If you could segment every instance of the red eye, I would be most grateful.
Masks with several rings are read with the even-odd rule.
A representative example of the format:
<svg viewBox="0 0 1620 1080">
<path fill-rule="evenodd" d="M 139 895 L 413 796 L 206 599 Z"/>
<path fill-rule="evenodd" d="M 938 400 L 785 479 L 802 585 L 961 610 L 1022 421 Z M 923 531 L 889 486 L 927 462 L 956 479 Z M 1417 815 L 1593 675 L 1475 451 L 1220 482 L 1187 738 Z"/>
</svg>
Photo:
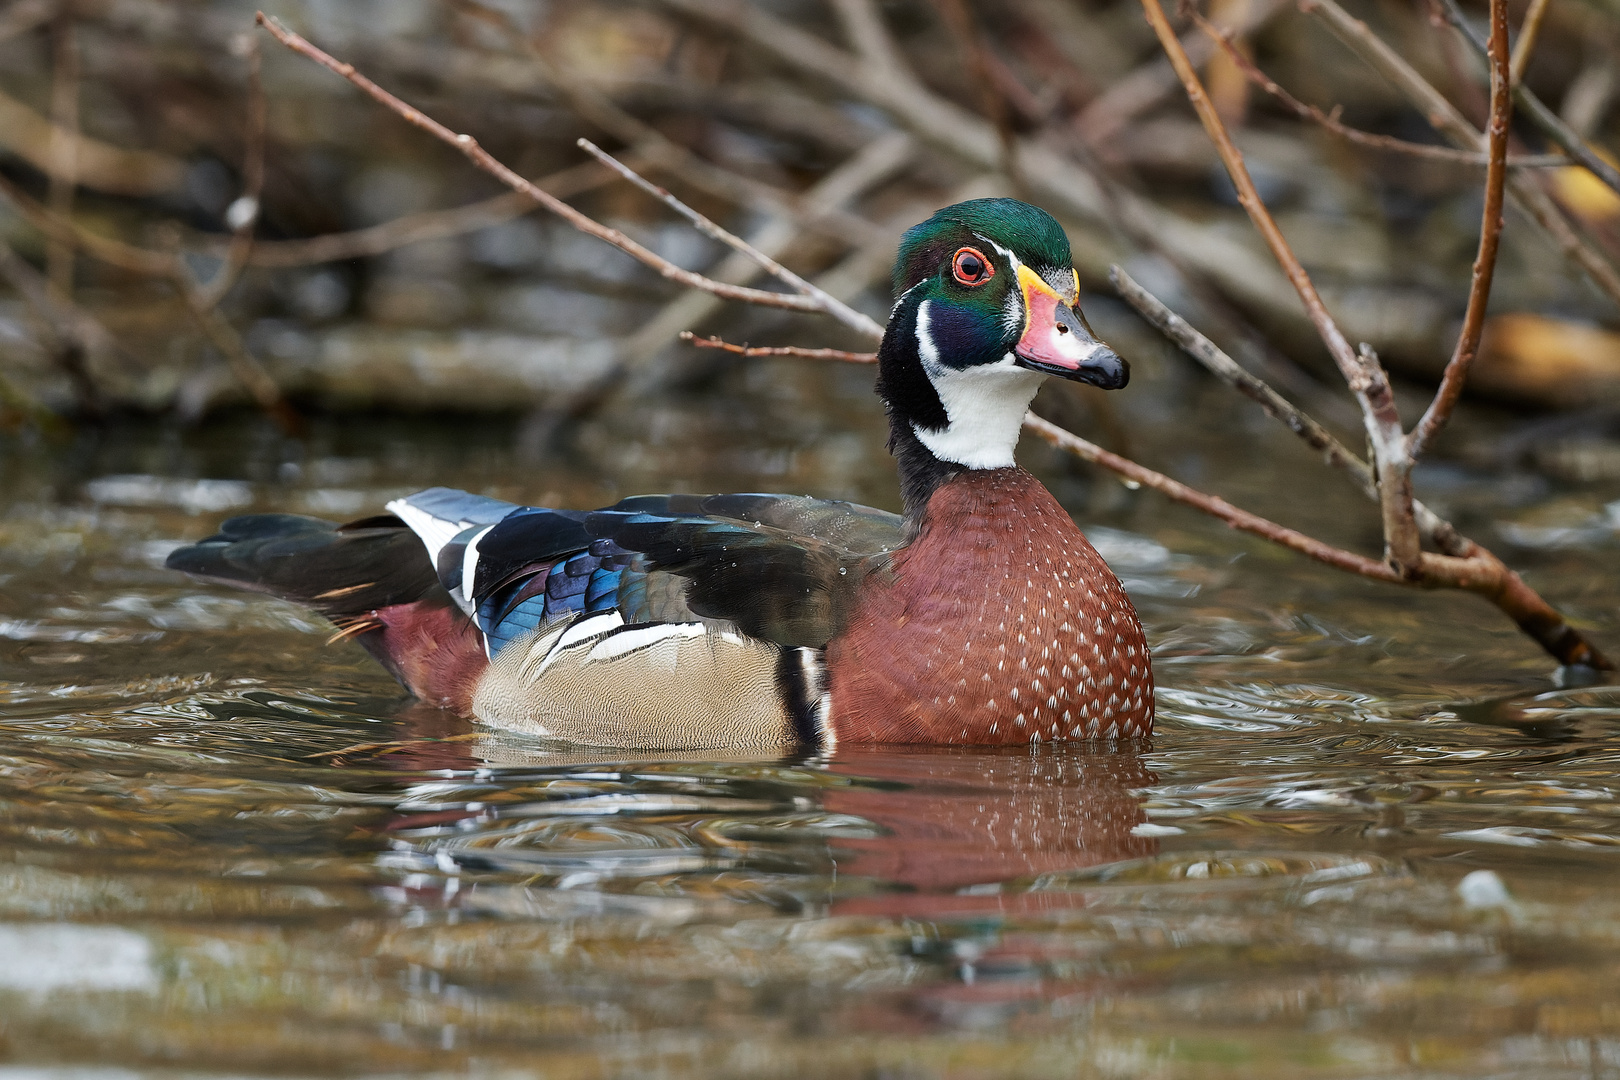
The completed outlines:
<svg viewBox="0 0 1620 1080">
<path fill-rule="evenodd" d="M 978 286 L 991 279 L 995 272 L 993 265 L 979 250 L 969 247 L 963 247 L 954 254 L 952 270 L 956 281 L 966 286 Z"/>
</svg>

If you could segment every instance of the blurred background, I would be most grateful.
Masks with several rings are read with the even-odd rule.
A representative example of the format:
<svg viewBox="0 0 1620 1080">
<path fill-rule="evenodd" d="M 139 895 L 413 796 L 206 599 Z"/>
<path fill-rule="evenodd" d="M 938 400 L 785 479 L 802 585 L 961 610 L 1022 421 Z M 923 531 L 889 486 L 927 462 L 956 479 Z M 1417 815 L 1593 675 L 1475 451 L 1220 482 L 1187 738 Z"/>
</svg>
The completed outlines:
<svg viewBox="0 0 1620 1080">
<path fill-rule="evenodd" d="M 680 290 L 503 189 L 458 155 L 253 28 L 251 3 L 13 0 L 0 13 L 0 237 L 10 249 L 0 327 L 7 427 L 136 414 L 187 424 L 242 406 L 292 410 L 577 415 L 740 367 L 672 344 L 683 328 L 801 344 L 856 345 L 831 322 L 740 310 Z M 1238 357 L 1305 393 L 1327 364 L 1291 293 L 1265 257 L 1136 4 L 1046 0 L 774 0 L 739 9 L 713 0 L 645 2 L 310 1 L 265 9 L 535 180 L 683 266 L 745 277 L 716 246 L 583 155 L 574 140 L 589 136 L 709 214 L 882 320 L 889 258 L 899 230 L 958 197 L 998 193 L 1029 197 L 1064 220 L 1094 306 L 1107 307 L 1106 265 L 1119 261 Z M 1368 340 L 1400 374 L 1423 384 L 1449 356 L 1477 238 L 1482 169 L 1348 143 L 1258 90 L 1207 36 L 1190 27 L 1185 37 L 1269 204 L 1353 340 Z M 1519 408 L 1591 407 L 1620 385 L 1615 309 L 1525 218 L 1510 221 L 1476 390 Z M 1309 15 L 1275 0 L 1218 0 L 1207 12 L 1271 78 L 1354 127 L 1418 142 L 1438 142 L 1420 112 Z M 1576 131 L 1603 143 L 1613 128 L 1616 16 L 1596 0 L 1550 6 L 1525 79 Z M 1351 5 L 1477 123 L 1486 106 L 1483 63 L 1420 2 Z M 1620 199 L 1582 169 L 1535 171 L 1583 236 L 1608 254 L 1619 240 Z M 50 311 L 26 298 L 38 286 L 72 306 Z M 1046 156 L 1022 167 L 1003 151 L 1018 143 Z M 1544 149 L 1535 130 L 1524 128 L 1515 152 Z M 249 86 L 262 61 L 262 122 Z M 234 228 L 253 244 L 228 254 Z"/>
<path fill-rule="evenodd" d="M 680 343 L 684 329 L 756 344 L 870 348 L 834 322 L 692 295 L 505 191 L 458 154 L 253 28 L 254 5 L 233 0 L 11 0 L 0 4 L 0 1077 L 357 1074 L 972 1077 L 1598 1077 L 1620 1070 L 1620 916 L 1612 887 L 1620 834 L 1620 691 L 1562 684 L 1548 657 L 1478 597 L 1391 588 L 1307 561 L 1028 440 L 1019 452 L 1118 571 L 1146 624 L 1159 691 L 1153 744 L 749 762 L 594 756 L 492 732 L 405 700 L 382 668 L 301 608 L 168 573 L 163 558 L 233 513 L 283 511 L 349 519 L 435 483 L 536 504 L 587 508 L 646 491 L 791 491 L 899 506 L 870 366 L 798 359 L 748 359 Z M 1368 555 L 1381 550 L 1378 510 L 1282 426 L 1206 375 L 1114 297 L 1105 274 L 1114 262 L 1357 447 L 1362 425 L 1294 295 L 1258 241 L 1134 0 L 306 0 L 265 10 L 577 207 L 682 266 L 741 283 L 754 272 L 578 149 L 585 136 L 880 322 L 898 234 L 952 200 L 1012 194 L 1050 209 L 1069 230 L 1090 323 L 1134 365 L 1123 393 L 1049 385 L 1036 408 L 1081 434 L 1258 513 Z M 1463 406 L 1415 475 L 1421 498 L 1509 563 L 1611 656 L 1620 646 L 1620 306 L 1510 206 L 1482 358 Z M 1258 90 L 1224 51 L 1171 11 L 1267 202 L 1352 340 L 1372 343 L 1392 369 L 1406 422 L 1416 418 L 1456 340 L 1483 206 L 1478 165 L 1351 143 Z M 1300 7 L 1271 0 L 1214 0 L 1203 12 L 1289 92 L 1360 130 L 1434 146 L 1426 116 Z M 1551 0 L 1525 79 L 1574 132 L 1614 147 L 1620 13 L 1613 0 Z M 1484 65 L 1422 0 L 1350 0 L 1347 6 L 1476 124 L 1485 117 Z M 1521 169 L 1599 260 L 1620 255 L 1620 200 L 1582 169 Z M 1547 140 L 1520 119 L 1512 152 L 1545 155 Z"/>
</svg>

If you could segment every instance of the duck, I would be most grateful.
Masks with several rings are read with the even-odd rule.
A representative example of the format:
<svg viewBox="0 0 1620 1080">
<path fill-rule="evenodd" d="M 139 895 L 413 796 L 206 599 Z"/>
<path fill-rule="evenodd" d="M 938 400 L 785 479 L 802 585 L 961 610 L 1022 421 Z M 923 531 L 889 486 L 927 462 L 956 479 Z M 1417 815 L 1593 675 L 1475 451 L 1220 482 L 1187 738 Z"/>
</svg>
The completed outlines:
<svg viewBox="0 0 1620 1080">
<path fill-rule="evenodd" d="M 1057 740 L 1137 740 L 1152 733 L 1155 685 L 1143 626 L 1120 581 L 1051 492 L 1013 460 L 1024 414 L 1043 380 L 1055 376 L 1112 391 L 1128 384 L 1129 364 L 1095 335 L 1079 308 L 1079 282 L 1064 229 L 1045 211 L 1011 198 L 986 198 L 946 206 L 902 235 L 893 272 L 894 302 L 878 352 L 876 390 L 885 407 L 900 486 L 900 514 L 836 500 L 773 493 L 640 495 L 597 510 L 532 507 L 437 487 L 386 503 L 386 513 L 343 524 L 287 513 L 231 517 L 216 535 L 174 550 L 166 565 L 197 577 L 269 593 L 311 607 L 371 654 L 417 699 L 494 727 L 582 746 L 644 750 L 831 751 L 841 744 L 1015 745 Z"/>
</svg>

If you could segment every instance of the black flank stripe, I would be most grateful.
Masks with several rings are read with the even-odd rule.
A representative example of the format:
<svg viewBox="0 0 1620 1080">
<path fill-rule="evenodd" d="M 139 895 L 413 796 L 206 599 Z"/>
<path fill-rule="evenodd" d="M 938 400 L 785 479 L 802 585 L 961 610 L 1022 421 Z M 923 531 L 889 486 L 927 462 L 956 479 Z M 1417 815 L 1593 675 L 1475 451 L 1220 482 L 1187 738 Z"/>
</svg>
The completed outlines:
<svg viewBox="0 0 1620 1080">
<path fill-rule="evenodd" d="M 801 654 L 815 651 L 796 647 L 785 647 L 780 650 L 776 671 L 777 686 L 797 742 L 808 749 L 821 749 L 822 733 L 818 716 L 819 688 L 808 684 Z"/>
</svg>

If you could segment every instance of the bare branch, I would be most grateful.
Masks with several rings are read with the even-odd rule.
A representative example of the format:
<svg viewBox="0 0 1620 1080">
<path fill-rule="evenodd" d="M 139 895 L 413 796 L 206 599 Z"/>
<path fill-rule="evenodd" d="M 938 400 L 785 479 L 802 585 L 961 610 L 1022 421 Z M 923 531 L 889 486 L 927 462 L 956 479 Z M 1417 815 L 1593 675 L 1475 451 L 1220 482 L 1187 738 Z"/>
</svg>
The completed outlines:
<svg viewBox="0 0 1620 1080">
<path fill-rule="evenodd" d="M 350 81 L 364 93 L 406 121 L 461 151 L 474 164 L 558 215 L 579 230 L 608 242 L 651 268 L 667 279 L 726 299 L 805 312 L 822 312 L 820 304 L 809 298 L 725 284 L 677 266 L 618 231 L 597 222 L 529 182 L 486 152 L 470 134 L 457 134 L 386 91 L 360 73 L 350 64 L 340 62 L 260 11 L 258 20 L 278 41 Z"/>
<path fill-rule="evenodd" d="M 1219 497 L 1199 491 L 1128 459 L 1112 453 L 1029 412 L 1023 422 L 1023 427 L 1052 445 L 1105 468 L 1116 474 L 1225 522 L 1231 527 L 1263 538 L 1327 564 L 1366 577 L 1391 583 L 1405 583 L 1405 579 L 1387 564 L 1331 545 L 1234 506 Z"/>
<path fill-rule="evenodd" d="M 877 361 L 877 353 L 860 353 L 828 348 L 804 348 L 792 346 L 780 346 L 760 347 L 729 343 L 715 336 L 700 338 L 690 331 L 683 331 L 679 336 L 680 340 L 699 348 L 717 349 L 747 357 L 761 357 L 784 356 L 811 359 L 869 364 Z"/>
<path fill-rule="evenodd" d="M 854 330 L 872 337 L 882 338 L 883 328 L 872 319 L 837 300 L 743 240 L 688 206 L 665 189 L 650 182 L 603 151 L 588 139 L 580 138 L 576 143 L 604 165 L 686 218 L 699 231 L 745 255 L 767 272 L 805 296 L 817 300 L 824 312 Z M 898 135 L 899 145 L 891 149 L 881 139 L 873 145 L 885 160 L 894 160 L 901 154 L 909 155 L 909 139 Z"/>
<path fill-rule="evenodd" d="M 1410 480 L 1410 459 L 1387 375 L 1367 345 L 1357 355 L 1332 317 L 1310 278 L 1261 199 L 1239 151 L 1213 105 L 1158 0 L 1140 0 L 1145 13 L 1232 180 L 1240 202 L 1298 294 L 1310 318 L 1361 407 L 1364 423 L 1374 451 L 1382 506 L 1387 557 L 1401 575 L 1417 575 L 1421 542 L 1413 516 Z"/>
<path fill-rule="evenodd" d="M 1245 369 L 1133 279 L 1119 266 L 1112 267 L 1109 275 L 1121 294 L 1143 317 L 1224 382 L 1259 403 L 1265 411 L 1293 431 L 1311 447 L 1323 453 L 1326 463 L 1344 469 L 1363 493 L 1375 503 L 1381 501 L 1376 479 L 1368 465 L 1301 409 Z M 1447 555 L 1466 557 L 1475 553 L 1477 545 L 1458 534 L 1453 526 L 1416 499 L 1411 503 L 1421 537 Z"/>
<path fill-rule="evenodd" d="M 1503 220 L 1503 199 L 1506 174 L 1505 165 L 1512 106 L 1509 60 L 1506 0 L 1489 0 L 1492 28 L 1490 43 L 1491 75 L 1491 109 L 1488 132 L 1491 163 L 1487 172 L 1480 240 L 1472 271 L 1470 291 L 1461 331 L 1436 395 L 1406 441 L 1408 454 L 1415 460 L 1446 423 L 1460 397 L 1472 362 L 1478 351 L 1495 268 Z"/>
<path fill-rule="evenodd" d="M 1347 471 L 1362 490 L 1375 501 L 1378 497 L 1376 481 L 1370 468 L 1320 424 L 1241 366 L 1139 284 L 1122 268 L 1116 265 L 1110 268 L 1109 277 L 1121 296 L 1148 321 L 1223 381 L 1256 402 L 1270 415 L 1281 422 L 1314 449 L 1320 451 L 1329 464 Z"/>
</svg>

